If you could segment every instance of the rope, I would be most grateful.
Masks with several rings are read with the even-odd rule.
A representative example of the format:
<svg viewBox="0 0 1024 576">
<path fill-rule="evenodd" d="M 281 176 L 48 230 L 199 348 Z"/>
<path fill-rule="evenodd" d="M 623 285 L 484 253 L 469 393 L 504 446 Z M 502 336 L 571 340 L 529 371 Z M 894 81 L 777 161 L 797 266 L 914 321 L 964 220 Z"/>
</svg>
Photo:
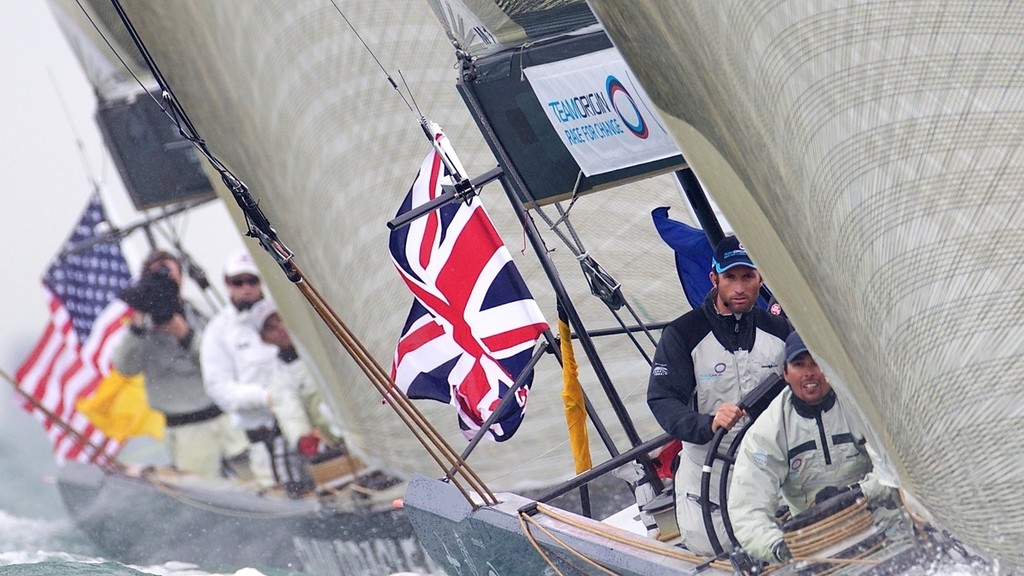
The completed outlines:
<svg viewBox="0 0 1024 576">
<path fill-rule="evenodd" d="M 567 515 L 558 512 L 553 508 L 538 502 L 536 510 L 558 521 L 578 529 L 639 549 L 649 552 L 695 564 L 701 564 L 707 562 L 706 558 L 679 548 L 667 547 L 663 544 L 652 542 L 632 534 L 625 535 L 621 532 L 596 522 L 584 522 Z M 714 560 L 709 565 L 732 572 L 732 566 L 729 562 Z"/>
<path fill-rule="evenodd" d="M 839 569 L 844 565 L 858 564 L 877 565 L 878 561 L 863 559 L 882 547 L 882 542 L 859 552 L 856 556 L 849 558 L 820 557 L 814 555 L 849 538 L 851 534 L 858 534 L 870 528 L 874 522 L 873 517 L 868 509 L 867 500 L 862 498 L 846 508 L 828 517 L 801 529 L 784 534 L 784 540 L 789 548 L 795 561 L 804 561 L 812 563 L 831 564 L 836 566 L 818 574 L 822 576 Z"/>
<path fill-rule="evenodd" d="M 531 542 L 535 547 L 539 549 L 539 545 L 528 529 L 527 523 L 531 524 L 536 527 L 564 549 L 582 560 L 602 573 L 612 576 L 617 576 L 616 572 L 610 570 L 587 557 L 570 546 L 541 524 L 528 514 L 524 512 L 520 512 L 519 517 L 520 523 Z M 559 571 L 550 561 L 546 554 L 541 553 L 553 570 Z"/>
<path fill-rule="evenodd" d="M 466 489 L 455 477 L 459 473 L 473 491 L 480 495 L 484 505 L 497 504 L 497 499 L 483 481 L 467 464 L 393 381 L 372 355 L 330 307 L 316 288 L 304 280 L 301 272 L 290 262 L 300 279 L 296 286 L 378 391 L 383 399 L 398 415 L 442 470 L 451 470 L 449 478 L 471 504 L 476 505 Z"/>
<path fill-rule="evenodd" d="M 519 518 L 519 522 L 525 536 L 538 553 L 553 571 L 560 576 L 565 576 L 559 569 L 551 560 L 530 531 L 526 521 L 523 517 L 527 516 L 523 513 L 520 513 Z"/>
</svg>

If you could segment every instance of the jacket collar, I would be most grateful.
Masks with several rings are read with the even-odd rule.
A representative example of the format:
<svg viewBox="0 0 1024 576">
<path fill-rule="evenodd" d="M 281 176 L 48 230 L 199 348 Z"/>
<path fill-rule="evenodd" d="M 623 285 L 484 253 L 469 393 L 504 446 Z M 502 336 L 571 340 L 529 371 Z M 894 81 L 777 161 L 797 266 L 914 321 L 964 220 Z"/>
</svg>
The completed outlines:
<svg viewBox="0 0 1024 576">
<path fill-rule="evenodd" d="M 821 402 L 811 405 L 798 398 L 794 393 L 791 397 L 791 404 L 799 415 L 809 419 L 818 417 L 819 415 L 832 409 L 836 402 L 836 395 L 834 390 L 830 390 L 828 394 L 823 398 Z"/>
<path fill-rule="evenodd" d="M 723 315 L 719 313 L 715 305 L 715 301 L 718 293 L 717 289 L 712 289 L 708 294 L 701 308 L 706 317 L 717 340 L 728 352 L 734 353 L 740 350 L 750 350 L 754 342 L 754 316 L 756 312 L 756 306 L 750 312 L 738 315 L 733 314 Z"/>
</svg>

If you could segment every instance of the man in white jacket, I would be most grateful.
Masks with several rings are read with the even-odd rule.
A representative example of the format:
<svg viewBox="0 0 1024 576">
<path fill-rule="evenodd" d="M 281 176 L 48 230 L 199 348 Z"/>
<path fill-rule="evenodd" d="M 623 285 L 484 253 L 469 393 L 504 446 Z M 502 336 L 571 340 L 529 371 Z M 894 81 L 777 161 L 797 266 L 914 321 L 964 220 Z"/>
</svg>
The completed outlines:
<svg viewBox="0 0 1024 576">
<path fill-rule="evenodd" d="M 314 456 L 316 452 L 306 453 L 307 448 L 315 450 L 319 443 L 334 446 L 342 441 L 336 427 L 336 419 L 323 400 L 313 374 L 302 358 L 273 301 L 265 299 L 254 304 L 252 311 L 252 320 L 264 341 L 277 348 L 277 362 L 269 380 L 271 384 L 272 408 L 282 433 L 291 448 L 298 448 L 305 456 Z"/>
<path fill-rule="evenodd" d="M 775 517 L 781 495 L 794 515 L 811 507 L 822 492 L 834 494 L 856 484 L 871 505 L 894 507 L 898 495 L 895 489 L 882 484 L 872 472 L 873 464 L 866 450 L 864 438 L 847 413 L 798 333 L 792 332 L 786 340 L 784 378 L 789 387 L 778 396 L 748 429 L 742 441 L 731 478 L 728 512 L 736 538 L 751 557 L 767 562 L 786 562 L 791 556 Z"/>
<path fill-rule="evenodd" d="M 223 307 L 210 321 L 204 331 L 200 355 L 200 362 L 207 393 L 221 409 L 229 414 L 234 425 L 245 431 L 251 443 L 251 465 L 254 476 L 261 485 L 268 486 L 275 484 L 271 449 L 275 440 L 280 434 L 271 408 L 270 377 L 276 361 L 277 348 L 263 341 L 250 318 L 252 305 L 264 298 L 258 269 L 248 252 L 243 251 L 232 255 L 225 264 L 224 277 L 231 305 Z"/>
</svg>

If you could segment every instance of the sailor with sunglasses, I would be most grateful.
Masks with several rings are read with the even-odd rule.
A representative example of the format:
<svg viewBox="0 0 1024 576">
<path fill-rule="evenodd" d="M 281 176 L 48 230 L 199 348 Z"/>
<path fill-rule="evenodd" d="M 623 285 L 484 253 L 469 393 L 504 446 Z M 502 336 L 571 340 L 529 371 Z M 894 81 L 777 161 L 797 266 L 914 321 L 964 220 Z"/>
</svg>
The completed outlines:
<svg viewBox="0 0 1024 576">
<path fill-rule="evenodd" d="M 277 348 L 262 340 L 250 319 L 253 305 L 264 298 L 259 272 L 250 254 L 243 250 L 232 255 L 225 264 L 224 278 L 231 305 L 224 307 L 211 319 L 204 332 L 200 360 L 207 393 L 221 409 L 229 414 L 235 426 L 245 431 L 251 443 L 251 468 L 256 479 L 262 486 L 271 486 L 279 482 L 272 463 L 275 445 L 282 442 L 279 429 L 272 413 L 269 377 L 276 363 Z"/>
</svg>

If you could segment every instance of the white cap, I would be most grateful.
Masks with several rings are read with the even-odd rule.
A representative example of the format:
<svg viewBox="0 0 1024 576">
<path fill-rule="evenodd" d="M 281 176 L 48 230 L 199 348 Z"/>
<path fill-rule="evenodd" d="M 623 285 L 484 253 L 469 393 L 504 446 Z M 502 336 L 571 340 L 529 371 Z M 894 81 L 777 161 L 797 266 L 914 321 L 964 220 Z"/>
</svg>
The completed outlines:
<svg viewBox="0 0 1024 576">
<path fill-rule="evenodd" d="M 278 312 L 278 310 L 275 303 L 267 297 L 265 297 L 254 303 L 250 309 L 249 314 L 249 320 L 258 332 L 262 332 L 264 326 L 268 318 L 272 315 Z"/>
<path fill-rule="evenodd" d="M 242 250 L 231 255 L 226 262 L 224 268 L 224 274 L 225 278 L 229 278 L 243 274 L 250 274 L 259 278 L 260 273 L 251 255 L 246 250 Z"/>
</svg>

